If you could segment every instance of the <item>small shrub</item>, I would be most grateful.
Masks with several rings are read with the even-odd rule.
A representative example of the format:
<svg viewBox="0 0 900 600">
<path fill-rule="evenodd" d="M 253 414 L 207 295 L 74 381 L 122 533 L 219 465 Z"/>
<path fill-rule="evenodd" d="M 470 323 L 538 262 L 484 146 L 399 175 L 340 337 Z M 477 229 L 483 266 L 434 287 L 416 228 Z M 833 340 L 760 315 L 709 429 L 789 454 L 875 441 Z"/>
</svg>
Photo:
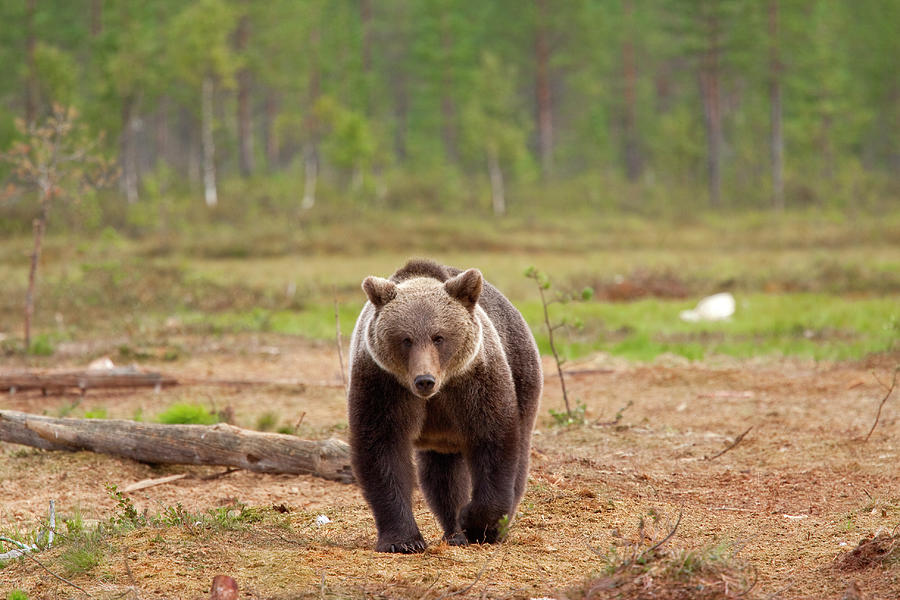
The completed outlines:
<svg viewBox="0 0 900 600">
<path fill-rule="evenodd" d="M 42 334 L 35 337 L 32 341 L 28 349 L 28 353 L 35 356 L 50 356 L 54 354 L 55 348 L 49 337 L 44 334 Z"/>
<path fill-rule="evenodd" d="M 217 415 L 212 413 L 204 407 L 196 404 L 184 403 L 177 403 L 172 405 L 157 417 L 157 422 L 165 424 L 192 424 L 211 425 L 219 422 L 220 420 Z"/>
<path fill-rule="evenodd" d="M 12 590 L 7 596 L 6 600 L 28 600 L 28 595 L 24 591 L 16 589 L 18 590 Z"/>
<path fill-rule="evenodd" d="M 554 420 L 554 424 L 559 426 L 582 425 L 586 423 L 586 406 L 584 402 L 578 400 L 575 407 L 569 411 L 564 410 L 558 411 L 553 409 L 549 409 L 549 413 Z"/>
<path fill-rule="evenodd" d="M 256 424 L 256 430 L 261 431 L 271 431 L 276 428 L 278 421 L 278 416 L 272 412 L 266 412 L 258 417 Z"/>
<path fill-rule="evenodd" d="M 101 548 L 99 546 L 99 541 L 91 537 L 82 539 L 65 548 L 60 555 L 60 561 L 66 573 L 71 576 L 89 572 L 102 561 L 103 555 Z"/>
<path fill-rule="evenodd" d="M 147 521 L 146 517 L 138 513 L 132 500 L 119 491 L 116 485 L 107 483 L 105 487 L 110 497 L 116 501 L 116 505 L 114 514 L 111 520 L 114 525 L 125 527 L 137 527 L 146 525 Z"/>
<path fill-rule="evenodd" d="M 85 419 L 107 419 L 107 409 L 104 407 L 100 407 L 91 411 L 87 411 L 83 414 Z"/>
</svg>

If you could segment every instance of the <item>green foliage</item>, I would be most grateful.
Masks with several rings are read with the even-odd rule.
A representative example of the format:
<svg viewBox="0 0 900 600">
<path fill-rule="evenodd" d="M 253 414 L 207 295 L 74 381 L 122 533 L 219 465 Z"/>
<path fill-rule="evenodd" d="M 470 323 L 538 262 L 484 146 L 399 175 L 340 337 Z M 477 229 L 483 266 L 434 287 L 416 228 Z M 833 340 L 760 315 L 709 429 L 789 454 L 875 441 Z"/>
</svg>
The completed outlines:
<svg viewBox="0 0 900 600">
<path fill-rule="evenodd" d="M 6 600 L 28 600 L 28 595 L 23 590 L 16 589 L 9 592 L 6 597 Z"/>
<path fill-rule="evenodd" d="M 89 411 L 85 411 L 84 416 L 85 419 L 106 419 L 108 415 L 107 409 L 104 407 L 100 407 Z"/>
<path fill-rule="evenodd" d="M 188 424 L 211 425 L 219 422 L 219 417 L 201 405 L 188 403 L 177 403 L 170 406 L 164 411 L 157 416 L 157 421 L 164 424 Z"/>
<path fill-rule="evenodd" d="M 54 354 L 55 348 L 50 335 L 46 334 L 39 334 L 33 338 L 28 349 L 28 353 L 35 356 L 50 356 Z"/>
<path fill-rule="evenodd" d="M 110 498 L 116 502 L 114 513 L 111 519 L 112 524 L 119 527 L 134 528 L 146 525 L 147 521 L 146 516 L 138 513 L 132 500 L 119 491 L 115 484 L 107 483 L 105 487 Z"/>
<path fill-rule="evenodd" d="M 14 141 L 13 120 L 21 115 L 25 90 L 33 91 L 34 119 L 49 113 L 54 102 L 80 106 L 93 136 L 106 130 L 105 151 L 120 153 L 126 126 L 137 127 L 143 184 L 154 198 L 149 206 L 114 203 L 86 216 L 97 227 L 126 213 L 130 225 L 141 232 L 184 226 L 158 184 L 160 170 L 180 189 L 188 189 L 196 175 L 198 93 L 203 79 L 217 81 L 215 139 L 223 179 L 239 177 L 237 152 L 249 130 L 256 164 L 265 164 L 267 174 L 298 180 L 297 163 L 310 151 L 319 159 L 321 187 L 346 190 L 349 180 L 355 209 L 387 200 L 409 208 L 423 202 L 416 189 L 438 196 L 431 208 L 487 211 L 482 199 L 489 162 L 503 175 L 512 210 L 534 215 L 535 208 L 619 206 L 647 213 L 695 211 L 708 175 L 704 100 L 696 82 L 715 70 L 725 149 L 722 159 L 723 198 L 730 208 L 770 206 L 770 85 L 777 79 L 783 91 L 786 202 L 790 207 L 882 210 L 896 197 L 899 112 L 896 107 L 897 3 L 892 0 L 871 0 L 859 6 L 838 3 L 756 2 L 752 0 L 666 0 L 659 2 L 564 2 L 541 16 L 535 2 L 450 0 L 437 3 L 386 0 L 365 10 L 353 2 L 302 1 L 158 0 L 95 3 L 93 19 L 76 3 L 53 0 L 36 4 L 33 14 L 16 4 L 0 9 L 8 33 L 0 35 L 0 64 L 11 66 L 0 87 L 0 149 Z M 539 110 L 535 110 L 537 74 L 547 71 L 553 169 L 538 182 Z M 0 227 L 30 228 L 31 216 L 14 204 L 0 204 Z M 249 127 L 234 124 L 237 86 L 251 108 Z M 545 63 L 538 60 L 536 42 L 539 32 L 549 41 Z M 769 7 L 779 7 L 779 28 L 769 31 Z M 638 173 L 629 172 L 629 152 L 637 153 Z M 588 182 L 578 194 L 569 194 L 574 181 Z M 267 210 L 266 200 L 253 199 L 253 210 Z"/>
<path fill-rule="evenodd" d="M 100 536 L 96 535 L 89 535 L 77 539 L 65 545 L 59 556 L 59 560 L 63 567 L 68 576 L 83 574 L 89 572 L 101 563 L 104 555 Z"/>
<path fill-rule="evenodd" d="M 259 415 L 257 419 L 255 429 L 259 431 L 272 431 L 278 425 L 279 417 L 275 412 L 268 411 Z"/>
<path fill-rule="evenodd" d="M 586 422 L 586 404 L 582 401 L 578 400 L 570 411 L 558 411 L 551 408 L 547 410 L 554 421 L 554 425 L 561 426 L 584 425 Z"/>
</svg>

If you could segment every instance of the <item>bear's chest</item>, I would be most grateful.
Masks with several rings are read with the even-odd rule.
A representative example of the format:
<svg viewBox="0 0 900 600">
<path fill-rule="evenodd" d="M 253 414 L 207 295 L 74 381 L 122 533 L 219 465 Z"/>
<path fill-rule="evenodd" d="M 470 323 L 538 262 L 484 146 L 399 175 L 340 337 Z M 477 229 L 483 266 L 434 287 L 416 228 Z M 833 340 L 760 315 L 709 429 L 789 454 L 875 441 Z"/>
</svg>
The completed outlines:
<svg viewBox="0 0 900 600">
<path fill-rule="evenodd" d="M 443 402 L 429 402 L 426 408 L 421 430 L 414 441 L 415 447 L 420 450 L 431 450 L 444 453 L 455 453 L 462 452 L 466 446 L 466 436 L 464 424 L 459 421 L 458 415 L 453 413 Z"/>
</svg>

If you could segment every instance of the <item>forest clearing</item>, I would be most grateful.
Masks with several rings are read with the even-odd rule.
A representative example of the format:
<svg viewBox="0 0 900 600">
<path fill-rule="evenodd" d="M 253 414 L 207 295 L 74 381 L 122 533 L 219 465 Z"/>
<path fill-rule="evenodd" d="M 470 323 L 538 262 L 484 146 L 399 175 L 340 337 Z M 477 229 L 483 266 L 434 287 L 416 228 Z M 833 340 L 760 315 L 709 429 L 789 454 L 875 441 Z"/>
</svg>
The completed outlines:
<svg viewBox="0 0 900 600">
<path fill-rule="evenodd" d="M 231 472 L 219 467 L 153 466 L 97 454 L 45 452 L 4 443 L 0 472 L 0 533 L 27 532 L 47 517 L 48 502 L 55 498 L 60 526 L 58 547 L 34 555 L 45 565 L 97 598 L 205 598 L 214 575 L 231 574 L 246 598 L 417 597 L 503 597 L 686 598 L 840 598 L 850 582 L 856 582 L 867 598 L 893 598 L 900 589 L 896 527 L 900 516 L 897 400 L 889 401 L 870 439 L 864 441 L 897 360 L 897 353 L 863 361 L 832 363 L 797 359 L 713 360 L 689 364 L 671 357 L 640 365 L 600 355 L 570 366 L 569 390 L 585 404 L 587 425 L 556 426 L 545 409 L 562 403 L 551 361 L 545 359 L 546 390 L 536 432 L 528 490 L 505 544 L 457 548 L 440 544 L 440 530 L 418 494 L 415 513 L 430 546 L 424 555 L 396 556 L 374 553 L 374 522 L 356 486 L 313 477 Z M 2 398 L 4 408 L 39 413 L 102 411 L 109 418 L 151 417 L 160 407 L 189 398 L 251 426 L 274 416 L 277 425 L 299 423 L 300 437 L 342 436 L 347 422 L 335 347 L 272 334 L 244 335 L 211 341 L 188 337 L 178 341 L 193 351 L 176 369 L 181 375 L 264 378 L 320 381 L 325 374 L 332 385 L 204 388 L 121 391 L 90 390 L 84 397 L 23 392 Z M 32 598 L 87 597 L 25 558 L 8 563 L 0 573 L 6 593 L 21 588 Z M 139 517 L 129 524 L 121 503 L 106 487 L 182 473 L 183 479 L 127 494 Z M 856 564 L 846 558 L 858 543 L 890 535 L 890 546 Z M 622 564 L 663 540 L 677 526 L 671 538 L 628 569 Z M 95 539 L 89 532 L 118 518 L 125 522 Z M 172 362 L 143 364 L 172 372 Z M 753 427 L 735 446 L 735 437 Z"/>
<path fill-rule="evenodd" d="M 900 596 L 900 172 L 900 1 L 788 2 L 781 0 L 439 0 L 16 0 L 0 3 L 0 172 L 0 600 L 95 599 L 488 598 L 597 600 L 897 600 Z M 385 278 L 414 257 L 475 272 L 440 292 L 475 315 L 483 274 L 522 314 L 502 305 L 529 358 L 497 340 L 510 375 L 481 378 L 519 395 L 517 424 L 528 427 L 543 364 L 543 388 L 529 462 L 518 514 L 497 518 L 506 498 L 460 509 L 452 543 L 469 536 L 463 513 L 507 538 L 501 544 L 460 547 L 441 542 L 443 530 L 416 490 L 413 511 L 429 548 L 415 556 L 377 553 L 374 548 L 420 550 L 405 499 L 386 493 L 381 515 L 400 505 L 403 522 L 384 544 L 362 490 L 392 480 L 381 466 L 353 471 L 348 463 L 358 412 L 348 411 L 348 341 L 366 298 L 391 302 L 392 283 L 364 278 Z M 448 482 L 460 474 L 459 445 L 425 457 Z M 446 331 L 421 335 L 421 346 L 465 364 Z M 442 442 L 458 444 L 446 395 L 439 397 Z M 396 452 L 389 466 L 409 482 L 413 468 Z M 483 406 L 471 401 L 467 432 L 497 419 L 471 417 Z M 396 371 L 365 389 L 397 391 Z M 527 454 L 520 429 L 515 434 L 517 464 Z M 476 397 L 456 380 L 458 397 Z M 412 383 L 438 387 L 438 376 Z"/>
<path fill-rule="evenodd" d="M 214 575 L 231 575 L 246 598 L 397 597 L 738 598 L 840 598 L 854 581 L 867 599 L 892 598 L 900 591 L 896 530 L 900 516 L 897 395 L 888 397 L 874 422 L 897 363 L 896 248 L 889 225 L 821 226 L 783 248 L 744 223 L 739 226 L 686 224 L 681 242 L 662 254 L 653 249 L 655 225 L 619 229 L 607 246 L 588 251 L 592 267 L 553 250 L 555 232 L 531 239 L 540 249 L 529 255 L 486 249 L 505 238 L 471 232 L 470 252 L 437 251 L 449 264 L 478 265 L 522 308 L 542 348 L 545 379 L 527 491 L 505 544 L 454 548 L 440 544 L 440 530 L 417 491 L 416 516 L 429 545 L 424 555 L 392 556 L 373 552 L 376 530 L 369 510 L 355 486 L 306 475 L 263 474 L 212 466 L 151 465 L 89 452 L 49 452 L 7 443 L 0 444 L 0 535 L 34 543 L 55 499 L 58 535 L 54 547 L 33 554 L 44 566 L 96 597 L 206 597 Z M 283 431 L 307 440 L 346 439 L 347 418 L 334 311 L 338 313 L 344 349 L 362 300 L 361 276 L 388 275 L 403 255 L 389 248 L 373 255 L 264 256 L 180 259 L 185 251 L 144 260 L 145 291 L 136 283 L 113 285 L 111 277 L 130 281 L 129 263 L 148 247 L 115 238 L 84 248 L 70 260 L 89 266 L 116 247 L 116 260 L 103 270 L 85 267 L 77 277 L 64 260 L 48 260 L 42 309 L 37 316 L 50 355 L 7 353 L 2 372 L 81 370 L 99 356 L 186 383 L 159 387 L 1 393 L 0 408 L 36 414 L 159 422 L 172 411 L 261 431 Z M 594 299 L 548 306 L 553 319 L 572 322 L 556 338 L 576 419 L 568 425 L 534 283 L 523 275 L 529 260 L 553 273 L 551 292 L 593 286 Z M 18 558 L 0 570 L 5 593 L 20 588 L 31 598 L 87 597 L 28 558 Z M 677 315 L 716 286 L 709 271 L 731 280 L 738 307 L 730 322 L 684 324 Z M 737 250 L 720 249 L 713 261 L 693 262 L 690 257 L 724 226 Z M 575 246 L 595 238 L 567 223 L 559 233 Z M 176 480 L 118 496 L 132 483 L 169 476 Z M 3 295 L 9 322 L 14 322 L 21 292 Z M 24 289 L 24 270 L 10 260 L 9 279 Z M 763 292 L 789 281 L 807 291 Z M 302 305 L 285 293 L 292 283 L 305 294 Z M 761 259 L 738 267 L 736 257 L 756 254 Z M 623 301 L 614 297 L 624 289 L 641 296 Z M 26 242 L 4 245 L 11 258 Z M 822 269 L 823 248 L 837 248 Z M 146 293 L 140 313 L 128 308 Z M 667 271 L 668 262 L 693 266 Z M 867 539 L 860 556 L 848 554 Z"/>
</svg>

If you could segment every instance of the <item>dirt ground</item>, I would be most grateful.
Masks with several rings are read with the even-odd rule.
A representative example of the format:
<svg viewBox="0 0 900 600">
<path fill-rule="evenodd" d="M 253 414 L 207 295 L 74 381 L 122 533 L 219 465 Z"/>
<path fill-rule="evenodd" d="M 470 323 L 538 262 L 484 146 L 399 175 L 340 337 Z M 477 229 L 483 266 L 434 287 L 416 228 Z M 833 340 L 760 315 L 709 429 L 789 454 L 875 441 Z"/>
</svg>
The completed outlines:
<svg viewBox="0 0 900 600">
<path fill-rule="evenodd" d="M 187 527 L 144 527 L 114 538 L 99 566 L 68 578 L 95 598 L 207 598 L 212 577 L 223 572 L 237 579 L 241 598 L 408 597 L 424 598 L 469 597 L 725 598 L 840 599 L 853 581 L 864 599 L 900 599 L 900 563 L 895 552 L 886 560 L 847 560 L 859 541 L 875 537 L 896 544 L 900 517 L 900 390 L 886 402 L 875 430 L 864 443 L 900 354 L 854 363 L 818 363 L 792 359 L 735 360 L 724 358 L 692 363 L 670 356 L 642 366 L 601 355 L 567 366 L 569 394 L 586 405 L 588 425 L 554 426 L 547 409 L 563 406 L 554 366 L 545 361 L 546 385 L 534 445 L 530 483 L 506 544 L 458 548 L 441 545 L 439 528 L 417 493 L 417 519 L 431 548 L 420 556 L 374 554 L 374 522 L 357 488 L 309 476 L 263 475 L 240 471 L 207 480 L 223 467 L 152 466 L 90 453 L 51 453 L 0 443 L 0 535 L 35 529 L 53 498 L 61 515 L 79 512 L 87 522 L 110 519 L 116 507 L 104 484 L 126 485 L 150 477 L 187 472 L 188 478 L 131 494 L 137 509 L 154 515 L 180 503 L 189 513 L 237 503 L 266 508 L 285 504 L 289 513 L 268 510 L 266 519 L 238 530 L 199 532 Z M 345 437 L 346 413 L 335 348 L 278 335 L 176 340 L 188 353 L 176 362 L 146 361 L 139 366 L 180 376 L 289 381 L 281 386 L 180 386 L 163 390 L 91 391 L 86 395 L 0 394 L 0 408 L 52 415 L 105 409 L 108 417 L 149 419 L 173 402 L 196 402 L 230 413 L 236 425 L 255 428 L 264 412 L 273 414 L 280 425 L 295 426 L 302 437 Z M 34 598 L 87 597 L 32 561 L 19 559 L 0 569 L 0 598 L 18 587 Z M 80 368 L 117 345 L 112 342 L 62 347 L 46 368 Z M 646 551 L 627 585 L 608 576 L 637 549 Z M 43 564 L 60 574 L 59 547 L 36 555 Z M 654 566 L 651 558 L 665 553 L 667 564 L 682 564 L 678 575 Z M 12 358 L 0 370 L 7 373 L 27 366 Z M 687 556 L 702 557 L 707 565 L 689 566 Z M 314 523 L 322 513 L 331 520 L 323 526 Z M 749 428 L 740 442 L 715 458 Z"/>
</svg>

